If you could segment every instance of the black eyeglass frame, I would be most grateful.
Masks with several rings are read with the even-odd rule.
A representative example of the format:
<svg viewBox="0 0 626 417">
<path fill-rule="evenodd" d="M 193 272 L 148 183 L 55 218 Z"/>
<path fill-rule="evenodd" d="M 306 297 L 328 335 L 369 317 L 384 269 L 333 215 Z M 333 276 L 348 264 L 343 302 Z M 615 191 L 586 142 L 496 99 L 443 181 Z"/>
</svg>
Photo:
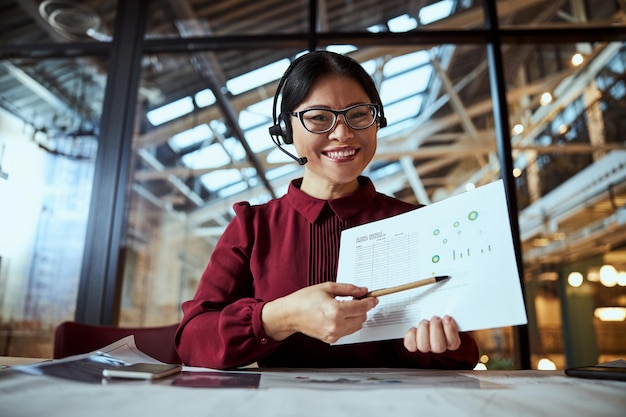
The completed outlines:
<svg viewBox="0 0 626 417">
<path fill-rule="evenodd" d="M 320 134 L 326 133 L 332 131 L 336 126 L 338 120 L 338 116 L 342 115 L 347 126 L 354 130 L 363 130 L 372 126 L 380 117 L 380 105 L 373 103 L 362 103 L 353 105 L 341 110 L 335 110 L 327 108 L 311 108 L 295 112 L 288 112 L 287 114 L 298 118 L 305 129 L 311 133 Z M 313 111 L 321 111 L 319 110 L 328 111 L 334 115 L 334 120 L 330 127 L 321 131 L 312 131 L 305 124 L 303 116 L 306 112 Z M 362 106 L 368 106 L 373 117 L 372 122 L 366 126 L 360 127 L 355 127 L 351 125 L 346 115 L 349 111 Z"/>
</svg>

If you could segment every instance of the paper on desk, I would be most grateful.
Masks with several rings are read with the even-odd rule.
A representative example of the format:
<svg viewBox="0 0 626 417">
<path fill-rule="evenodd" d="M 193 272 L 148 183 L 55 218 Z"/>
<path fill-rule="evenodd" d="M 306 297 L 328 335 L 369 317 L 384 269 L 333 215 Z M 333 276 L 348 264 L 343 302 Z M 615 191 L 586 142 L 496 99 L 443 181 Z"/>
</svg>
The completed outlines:
<svg viewBox="0 0 626 417">
<path fill-rule="evenodd" d="M 500 180 L 407 213 L 345 230 L 341 237 L 337 281 L 355 284 L 372 290 L 394 286 L 437 275 L 450 275 L 451 279 L 423 287 L 380 297 L 378 306 L 370 311 L 362 329 L 355 333 L 340 339 L 336 344 L 341 344 L 401 338 L 411 326 L 417 325 L 421 319 L 449 315 L 455 319 L 461 331 L 467 331 L 525 324 L 527 320 L 513 245 L 503 182 Z"/>
<path fill-rule="evenodd" d="M 40 362 L 35 364 L 12 367 L 14 371 L 35 375 L 45 375 L 82 382 L 101 383 L 102 379 L 102 370 L 110 368 L 128 365 L 135 363 L 162 363 L 139 350 L 136 346 L 134 336 L 130 335 L 102 348 L 92 352 L 67 357 L 62 359 Z"/>
</svg>

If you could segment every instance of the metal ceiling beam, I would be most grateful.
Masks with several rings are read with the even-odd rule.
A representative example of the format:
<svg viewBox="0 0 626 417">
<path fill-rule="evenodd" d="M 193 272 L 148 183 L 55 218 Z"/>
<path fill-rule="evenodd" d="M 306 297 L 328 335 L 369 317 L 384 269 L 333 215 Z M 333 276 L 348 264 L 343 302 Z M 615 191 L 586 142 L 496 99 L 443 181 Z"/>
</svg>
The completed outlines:
<svg viewBox="0 0 626 417">
<path fill-rule="evenodd" d="M 399 161 L 416 198 L 419 203 L 427 205 L 431 203 L 430 198 L 427 193 L 423 183 L 420 178 L 414 165 L 414 159 L 409 156 L 402 156 Z"/>
<path fill-rule="evenodd" d="M 202 35 L 203 30 L 199 26 L 197 20 L 188 6 L 187 2 L 169 1 L 169 6 L 178 17 L 175 21 L 176 27 L 183 38 L 187 37 L 191 34 L 198 36 Z M 205 53 L 202 54 L 199 53 L 192 55 L 191 59 L 197 58 L 200 71 L 203 73 L 203 77 L 213 77 L 219 80 L 219 83 L 223 83 L 225 77 L 219 69 L 213 54 Z M 176 190 L 197 206 L 202 206 L 204 202 L 200 195 L 191 189 L 182 181 L 177 176 L 169 174 L 164 177 Z M 150 167 L 156 172 L 163 172 L 165 169 L 162 163 L 146 149 L 141 147 L 135 150 L 139 157 Z M 196 177 L 193 181 L 197 181 Z M 164 201 L 163 204 L 168 205 Z M 210 72 L 210 74 L 205 73 Z"/>
<path fill-rule="evenodd" d="M 0 61 L 0 65 L 4 66 L 13 78 L 27 88 L 37 96 L 58 110 L 66 112 L 75 116 L 78 113 L 73 109 L 64 101 L 58 97 L 58 95 L 52 93 L 49 89 L 45 87 L 20 68 L 8 61 Z"/>
<path fill-rule="evenodd" d="M 217 59 L 213 53 L 206 52 L 192 54 L 193 61 L 198 68 L 199 72 L 206 81 L 209 87 L 215 96 L 217 105 L 220 109 L 225 120 L 225 124 L 230 128 L 234 137 L 240 142 L 246 153 L 248 159 L 257 172 L 258 176 L 272 197 L 276 197 L 275 192 L 267 178 L 263 166 L 251 148 L 246 139 L 243 131 L 239 125 L 237 112 L 224 93 L 226 80 L 222 72 Z M 198 24 L 198 20 L 187 2 L 174 0 L 169 0 L 168 4 L 174 13 L 176 18 L 177 22 L 186 22 L 185 26 L 178 24 L 177 27 L 183 37 L 187 37 L 192 33 L 195 35 L 211 36 L 211 33 L 207 33 L 206 28 L 202 27 Z"/>
<path fill-rule="evenodd" d="M 146 53 L 150 54 L 169 53 L 182 53 L 239 49 L 307 49 L 309 34 L 252 35 L 197 37 L 178 39 L 145 39 Z M 401 33 L 371 33 L 367 32 L 345 33 L 323 33 L 317 34 L 319 44 L 354 44 L 360 47 L 377 46 L 392 46 L 400 44 L 421 45 L 429 47 L 452 43 L 461 45 L 474 44 L 482 45 L 489 39 L 489 32 L 481 29 L 461 30 L 448 30 L 431 29 Z M 595 27 L 588 25 L 572 25 L 560 28 L 543 28 L 501 29 L 502 42 L 508 44 L 517 44 L 540 43 L 549 38 L 553 44 L 565 43 L 626 41 L 626 29 L 623 25 Z M 108 46 L 104 43 L 90 42 L 60 44 L 50 43 L 23 45 L 0 45 L 0 59 L 29 58 L 35 57 L 39 59 L 107 54 Z"/>
<path fill-rule="evenodd" d="M 429 47 L 445 44 L 456 44 L 460 45 L 475 44 L 482 45 L 489 40 L 490 32 L 481 29 L 459 30 L 446 30 L 431 29 L 411 32 L 395 33 L 388 32 L 372 33 L 367 32 L 327 33 L 316 34 L 318 44 L 323 45 L 337 44 L 356 45 L 360 47 L 393 45 L 402 44 L 421 45 Z M 308 34 L 277 35 L 241 35 L 188 38 L 183 40 L 179 39 L 146 40 L 147 53 L 199 52 L 208 50 L 257 49 L 308 49 Z M 525 44 L 542 42 L 548 37 L 552 43 L 595 42 L 622 41 L 626 40 L 626 27 L 621 26 L 609 27 L 572 26 L 556 29 L 548 28 L 502 29 L 502 42 L 509 44 Z"/>
<path fill-rule="evenodd" d="M 615 194 L 626 196 L 626 150 L 622 150 L 609 153 L 604 158 L 589 166 L 533 204 L 523 210 L 520 214 L 520 222 L 523 241 L 545 234 L 547 223 L 555 226 L 554 232 L 562 231 L 564 226 L 569 229 L 562 240 L 554 241 L 543 247 L 526 250 L 525 262 L 546 262 L 560 256 L 575 259 L 583 249 L 601 250 L 604 238 L 615 233 L 606 233 L 607 229 L 626 228 L 626 210 L 623 206 L 615 207 L 608 211 L 603 210 L 602 218 L 584 226 L 572 224 L 570 219 L 580 212 L 581 207 L 590 208 Z M 622 234 L 621 242 L 626 235 Z M 545 216 L 550 212 L 550 217 Z"/>
<path fill-rule="evenodd" d="M 547 105 L 539 107 L 537 109 L 530 118 L 532 125 L 521 134 L 512 138 L 514 145 L 526 145 L 534 142 L 538 135 L 542 133 L 547 122 L 552 118 L 555 111 L 568 105 L 582 94 L 583 89 L 597 76 L 598 72 L 604 68 L 610 59 L 622 48 L 622 44 L 616 42 L 602 45 L 596 49 L 593 57 L 588 57 L 587 61 L 581 66 L 573 70 L 571 75 L 565 78 L 562 83 L 554 89 L 555 95 L 555 99 Z"/>
<path fill-rule="evenodd" d="M 198 194 L 194 192 L 177 176 L 169 174 L 165 177 L 170 184 L 188 199 L 198 206 L 202 206 L 204 202 L 202 198 Z M 146 150 L 140 150 L 138 153 L 145 163 L 152 167 L 157 172 L 163 173 L 165 169 L 159 160 Z"/>
<path fill-rule="evenodd" d="M 479 137 L 478 132 L 471 118 L 468 114 L 465 106 L 457 92 L 455 87 L 450 79 L 439 63 L 436 57 L 432 57 L 431 63 L 442 84 L 443 88 L 446 92 L 449 98 L 451 106 L 456 114 L 458 114 L 461 120 L 461 125 L 473 141 L 478 142 L 480 138 Z M 480 164 L 484 163 L 482 158 L 478 158 Z"/>
</svg>

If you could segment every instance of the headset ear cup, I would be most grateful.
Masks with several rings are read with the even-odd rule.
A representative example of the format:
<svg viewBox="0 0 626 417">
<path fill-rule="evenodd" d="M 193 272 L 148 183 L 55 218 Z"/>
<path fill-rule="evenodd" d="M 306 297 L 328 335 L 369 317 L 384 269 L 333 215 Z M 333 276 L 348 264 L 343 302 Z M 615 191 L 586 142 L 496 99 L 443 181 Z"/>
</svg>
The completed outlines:
<svg viewBox="0 0 626 417">
<path fill-rule="evenodd" d="M 281 129 L 284 143 L 287 144 L 292 144 L 293 142 L 292 129 L 289 118 L 285 115 L 281 115 L 279 118 L 279 122 Z"/>
<path fill-rule="evenodd" d="M 281 127 L 279 124 L 275 124 L 270 127 L 269 128 L 269 132 L 270 136 L 282 137 L 283 136 L 283 132 Z"/>
<path fill-rule="evenodd" d="M 289 121 L 285 116 L 281 115 L 278 119 L 277 123 L 269 128 L 269 132 L 271 136 L 282 137 L 283 144 L 292 144 L 293 142 L 291 124 L 290 126 Z"/>
</svg>

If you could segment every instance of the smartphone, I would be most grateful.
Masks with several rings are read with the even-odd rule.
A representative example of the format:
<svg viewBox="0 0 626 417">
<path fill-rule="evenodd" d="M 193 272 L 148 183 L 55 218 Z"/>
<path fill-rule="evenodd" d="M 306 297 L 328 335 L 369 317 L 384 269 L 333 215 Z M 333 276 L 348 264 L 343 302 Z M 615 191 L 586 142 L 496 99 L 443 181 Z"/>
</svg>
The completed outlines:
<svg viewBox="0 0 626 417">
<path fill-rule="evenodd" d="M 102 375 L 107 378 L 147 379 L 157 379 L 178 373 L 182 370 L 182 365 L 164 364 L 138 363 L 117 368 L 103 369 Z"/>
<path fill-rule="evenodd" d="M 599 366 L 588 366 L 574 367 L 565 369 L 565 374 L 570 376 L 583 378 L 598 379 L 604 379 L 626 381 L 626 368 L 622 367 Z"/>
</svg>

